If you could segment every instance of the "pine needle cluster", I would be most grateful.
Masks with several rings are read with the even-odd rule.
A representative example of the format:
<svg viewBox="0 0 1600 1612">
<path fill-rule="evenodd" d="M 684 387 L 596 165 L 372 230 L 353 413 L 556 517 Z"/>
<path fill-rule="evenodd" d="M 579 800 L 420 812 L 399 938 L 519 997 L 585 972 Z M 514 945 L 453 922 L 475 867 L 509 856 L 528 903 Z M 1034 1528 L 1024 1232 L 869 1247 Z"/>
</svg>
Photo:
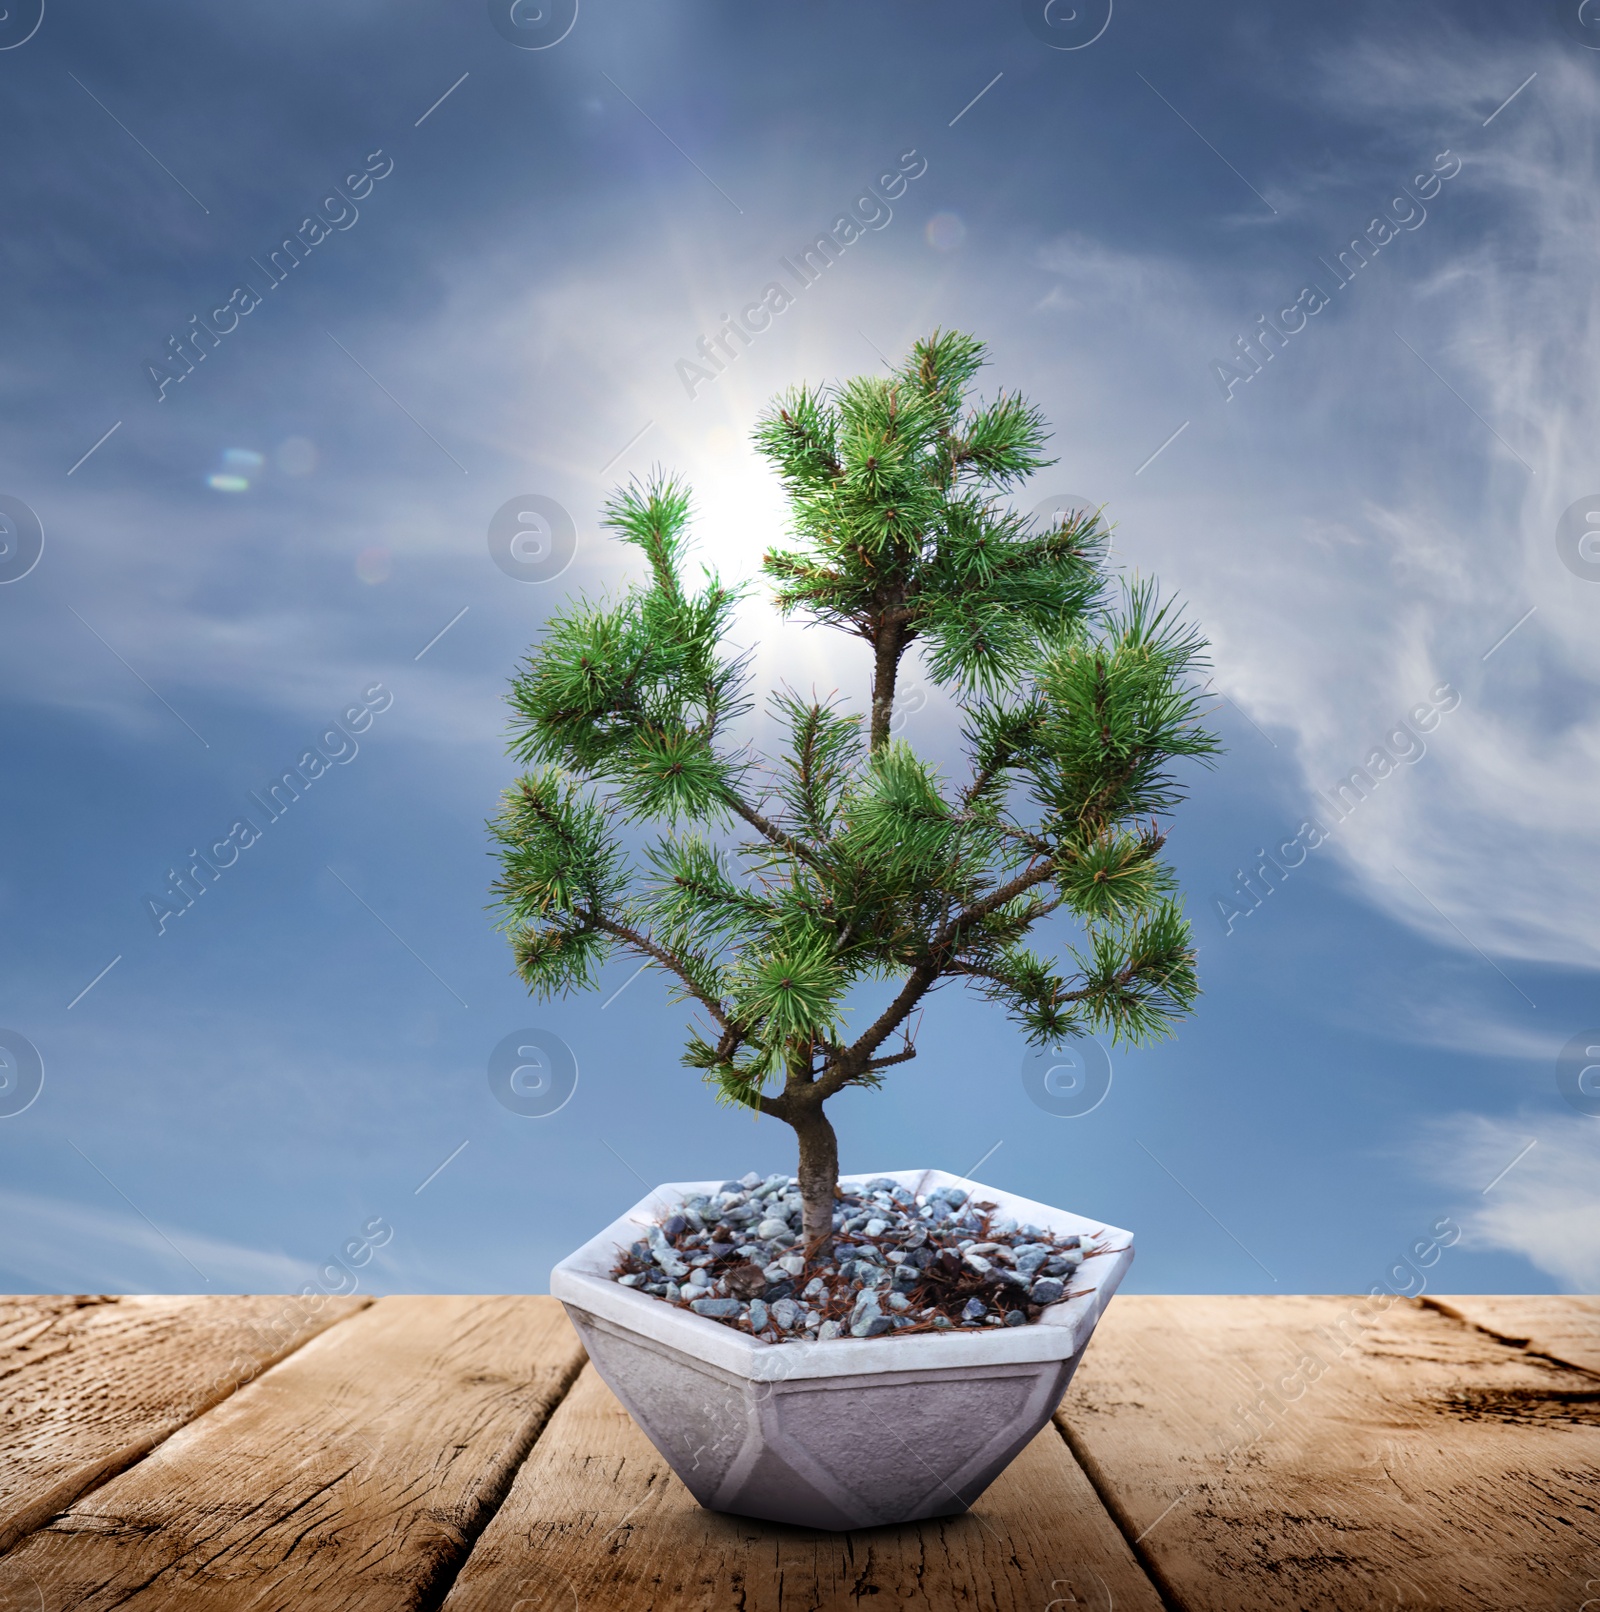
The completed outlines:
<svg viewBox="0 0 1600 1612">
<path fill-rule="evenodd" d="M 727 1101 L 782 1117 L 799 1130 L 807 1205 L 836 1161 L 821 1102 L 916 1055 L 914 1027 L 928 993 L 961 980 L 1004 1007 L 1030 1043 L 1048 1044 L 1091 1031 L 1136 1044 L 1165 1036 L 1198 996 L 1194 955 L 1160 825 L 1183 798 L 1172 763 L 1212 756 L 1218 745 L 1199 719 L 1205 643 L 1148 581 L 1116 585 L 1100 516 L 1075 512 L 1043 530 L 1001 501 L 1044 465 L 1045 423 L 1019 396 L 971 399 L 984 348 L 960 332 L 934 333 L 893 373 L 789 392 L 761 420 L 755 439 L 788 495 L 793 536 L 763 558 L 782 611 L 866 640 L 874 672 L 867 721 L 836 700 L 779 689 L 769 699 L 786 740 L 776 757 L 755 756 L 731 731 L 751 707 L 747 659 L 727 642 L 742 590 L 707 571 L 697 586 L 685 576 L 690 499 L 682 483 L 660 472 L 615 494 L 605 521 L 646 559 L 649 578 L 613 602 L 578 600 L 553 617 L 511 686 L 512 752 L 524 768 L 492 826 L 501 870 L 493 888 L 522 980 L 538 995 L 592 988 L 614 953 L 644 957 L 701 1011 L 684 1056 Z M 891 733 L 899 669 L 912 649 L 962 709 L 966 775 L 953 783 Z M 866 980 L 887 982 L 888 1001 L 869 1023 L 850 1025 L 845 1003 Z M 1079 943 L 1035 950 L 1029 938 L 1058 909 L 1075 920 Z"/>
</svg>

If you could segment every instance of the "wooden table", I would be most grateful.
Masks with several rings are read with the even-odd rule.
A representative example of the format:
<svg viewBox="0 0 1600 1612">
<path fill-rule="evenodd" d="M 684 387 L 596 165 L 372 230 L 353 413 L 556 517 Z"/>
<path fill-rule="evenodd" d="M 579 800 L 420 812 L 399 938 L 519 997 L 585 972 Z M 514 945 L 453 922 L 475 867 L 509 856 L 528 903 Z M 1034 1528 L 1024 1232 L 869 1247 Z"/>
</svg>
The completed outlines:
<svg viewBox="0 0 1600 1612">
<path fill-rule="evenodd" d="M 1398 1608 L 1600 1611 L 1600 1298 L 1453 1298 L 1372 1302 L 1334 1297 L 1120 1298 L 1110 1306 L 1058 1417 L 966 1517 L 835 1536 L 701 1511 L 592 1371 L 557 1303 L 545 1297 L 403 1297 L 303 1300 L 259 1297 L 20 1298 L 0 1301 L 0 1612 L 440 1608 L 453 1612 L 587 1612 L 591 1609 L 1025 1609 L 1029 1612 Z"/>
</svg>

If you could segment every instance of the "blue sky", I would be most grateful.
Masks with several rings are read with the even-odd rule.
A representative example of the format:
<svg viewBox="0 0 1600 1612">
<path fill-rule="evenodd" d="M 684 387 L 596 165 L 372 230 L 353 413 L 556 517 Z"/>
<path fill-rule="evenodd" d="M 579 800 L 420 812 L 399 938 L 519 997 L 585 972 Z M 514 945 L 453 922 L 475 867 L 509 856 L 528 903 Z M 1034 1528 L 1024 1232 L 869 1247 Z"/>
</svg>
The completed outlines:
<svg viewBox="0 0 1600 1612">
<path fill-rule="evenodd" d="M 835 1105 L 846 1169 L 947 1167 L 1135 1230 L 1143 1291 L 1558 1290 L 1600 1286 L 1600 1121 L 1562 1098 L 1557 1057 L 1599 1022 L 1600 563 L 1562 515 L 1598 491 L 1600 41 L 1560 7 L 1122 3 L 1055 28 L 1025 6 L 595 4 L 500 20 L 481 3 L 133 9 L 90 0 L 0 26 L 0 121 L 5 133 L 0 491 L 39 517 L 39 562 L 0 589 L 6 769 L 0 1022 L 43 1058 L 43 1090 L 0 1124 L 0 1289 L 225 1291 L 358 1282 L 364 1290 L 544 1290 L 550 1264 L 656 1183 L 787 1167 L 790 1133 L 720 1109 L 679 1059 L 684 1011 L 620 961 L 595 997 L 530 1003 L 488 918 L 486 819 L 508 779 L 502 692 L 544 617 L 571 593 L 621 585 L 629 562 L 596 522 L 610 486 L 659 462 L 692 480 L 702 553 L 730 576 L 753 578 L 784 513 L 748 432 L 781 387 L 874 369 L 938 324 L 989 342 L 988 388 L 1021 388 L 1052 419 L 1060 462 L 1017 496 L 1104 502 L 1121 566 L 1160 577 L 1212 639 L 1222 764 L 1196 774 L 1171 841 L 1195 921 L 1204 999 L 1172 1043 L 1111 1058 L 1111 1087 L 1090 1114 L 1045 1113 L 1027 1095 L 1022 1039 L 997 1010 L 949 991 L 928 1011 L 915 1064 Z M 865 654 L 780 621 L 757 598 L 739 623 L 758 678 L 866 692 Z M 490 556 L 495 511 L 532 493 L 571 512 L 577 552 L 556 580 L 522 581 Z M 490 1053 L 524 1029 L 570 1047 L 578 1084 L 554 1115 L 513 1113 L 490 1089 Z M 697 344 L 783 279 L 794 300 L 709 381 L 693 375 Z M 147 901 L 244 818 L 229 864 L 158 934 Z M 903 737 L 953 764 L 952 708 L 911 669 Z M 803 289 L 783 266 L 851 209 L 868 225 Z M 250 796 L 320 745 L 326 769 L 271 821 Z M 1463 1232 L 1419 1274 L 1395 1265 L 1442 1221 Z M 206 321 L 203 362 L 171 352 Z M 363 1227 L 393 1228 L 369 1258 Z"/>
</svg>

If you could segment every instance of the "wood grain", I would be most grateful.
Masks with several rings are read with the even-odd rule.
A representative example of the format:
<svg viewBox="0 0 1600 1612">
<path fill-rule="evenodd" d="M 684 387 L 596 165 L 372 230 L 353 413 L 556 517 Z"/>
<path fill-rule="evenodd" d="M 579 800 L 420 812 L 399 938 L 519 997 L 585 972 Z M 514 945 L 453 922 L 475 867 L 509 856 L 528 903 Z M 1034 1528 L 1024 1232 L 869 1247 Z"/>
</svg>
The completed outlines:
<svg viewBox="0 0 1600 1612">
<path fill-rule="evenodd" d="M 286 1297 L 51 1297 L 0 1300 L 0 1551 L 100 1482 L 131 1465 L 164 1439 L 328 1326 L 350 1314 L 366 1300 L 326 1299 L 313 1304 Z"/>
<path fill-rule="evenodd" d="M 559 1305 L 547 1298 L 390 1297 L 316 1339 L 19 1545 L 6 1562 L 41 1587 L 46 1609 L 121 1609 L 131 1612 L 311 1612 L 323 1608 L 375 1612 L 431 1605 L 503 1494 L 527 1449 L 582 1362 L 581 1348 Z"/>
<path fill-rule="evenodd" d="M 1591 1296 L 1447 1295 L 1429 1298 L 1424 1301 L 1515 1346 L 1522 1346 L 1600 1376 L 1600 1297 Z"/>
<path fill-rule="evenodd" d="M 583 1612 L 593 1607 L 658 1612 L 811 1612 L 876 1605 L 882 1608 L 1011 1612 L 1092 1608 L 1122 1612 L 1159 1612 L 1160 1602 L 1057 1432 L 1047 1427 L 965 1517 L 835 1534 L 778 1526 L 700 1509 L 590 1366 L 556 1413 L 496 1516 L 475 1547 L 445 1604 L 445 1612 Z"/>
<path fill-rule="evenodd" d="M 1124 1295 L 1108 1309 L 1059 1416 L 1090 1475 L 1172 1602 L 1190 1612 L 1347 1612 L 1356 1607 L 1438 1607 L 1454 1612 L 1573 1612 L 1585 1599 L 1585 1578 L 1600 1579 L 1600 1400 L 1592 1377 L 1512 1348 L 1412 1300 L 1392 1301 L 1385 1311 L 1365 1300 L 1309 1297 L 1170 1299 Z"/>
</svg>

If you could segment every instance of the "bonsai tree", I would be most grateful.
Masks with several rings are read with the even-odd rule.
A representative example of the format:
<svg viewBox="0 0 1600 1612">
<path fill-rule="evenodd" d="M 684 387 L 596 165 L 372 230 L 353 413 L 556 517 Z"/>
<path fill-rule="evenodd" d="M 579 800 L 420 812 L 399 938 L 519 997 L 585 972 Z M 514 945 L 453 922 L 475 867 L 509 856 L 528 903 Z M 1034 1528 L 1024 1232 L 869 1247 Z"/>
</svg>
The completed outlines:
<svg viewBox="0 0 1600 1612">
<path fill-rule="evenodd" d="M 725 1101 L 780 1119 L 796 1131 L 805 1248 L 814 1259 L 831 1239 L 839 1160 L 827 1100 L 915 1057 L 920 1009 L 937 986 L 960 980 L 1005 1007 L 1031 1043 L 1046 1045 L 1097 1030 L 1129 1044 L 1165 1036 L 1198 995 L 1193 953 L 1158 821 L 1182 799 L 1169 763 L 1218 748 L 1197 721 L 1204 643 L 1144 581 L 1113 590 L 1100 518 L 1075 512 L 1044 531 L 996 500 L 1044 465 L 1045 422 L 1017 395 L 968 402 L 985 348 L 964 333 L 934 333 L 893 373 L 789 392 L 760 422 L 755 440 L 788 494 L 794 535 L 762 558 L 781 610 L 863 640 L 872 664 L 868 722 L 836 699 L 778 689 L 769 698 L 787 740 L 770 760 L 732 737 L 749 708 L 747 658 L 725 642 L 742 590 L 708 571 L 697 588 L 685 576 L 689 498 L 682 483 L 659 472 L 614 494 L 606 523 L 645 556 L 650 579 L 613 602 L 580 600 L 554 616 L 511 685 L 512 753 L 525 767 L 492 825 L 501 870 L 493 888 L 521 979 L 539 996 L 595 987 L 600 967 L 617 951 L 645 958 L 703 1015 L 683 1054 Z M 961 709 L 968 776 L 949 782 L 892 731 L 898 677 L 912 649 Z M 1043 953 L 1026 941 L 1058 909 L 1076 920 L 1082 945 Z M 878 1002 L 852 1010 L 880 982 Z"/>
</svg>

